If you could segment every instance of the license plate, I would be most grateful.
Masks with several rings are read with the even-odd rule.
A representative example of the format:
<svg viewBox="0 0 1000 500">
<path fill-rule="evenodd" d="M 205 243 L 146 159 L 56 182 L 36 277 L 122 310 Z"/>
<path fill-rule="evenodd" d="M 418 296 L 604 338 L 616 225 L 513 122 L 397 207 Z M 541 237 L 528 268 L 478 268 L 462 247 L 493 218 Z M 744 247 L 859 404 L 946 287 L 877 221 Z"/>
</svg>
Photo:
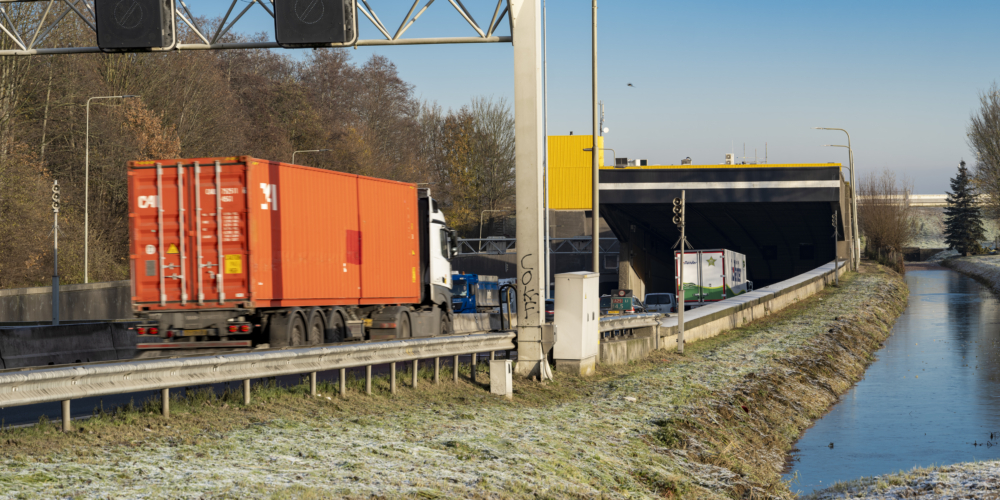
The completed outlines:
<svg viewBox="0 0 1000 500">
<path fill-rule="evenodd" d="M 183 337 L 196 336 L 205 336 L 210 335 L 211 330 L 207 329 L 190 329 L 186 330 L 183 330 Z"/>
</svg>

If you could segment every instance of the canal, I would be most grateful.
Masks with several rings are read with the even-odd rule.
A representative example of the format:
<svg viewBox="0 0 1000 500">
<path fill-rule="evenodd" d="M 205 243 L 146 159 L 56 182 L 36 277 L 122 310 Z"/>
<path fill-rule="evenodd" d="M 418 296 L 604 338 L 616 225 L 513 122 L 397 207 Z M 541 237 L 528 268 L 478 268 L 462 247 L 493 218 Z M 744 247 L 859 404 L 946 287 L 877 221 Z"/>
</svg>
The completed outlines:
<svg viewBox="0 0 1000 500">
<path fill-rule="evenodd" d="M 987 288 L 970 278 L 946 268 L 930 265 L 908 268 L 906 279 L 910 292 L 909 303 L 864 378 L 842 397 L 830 412 L 804 433 L 789 458 L 784 477 L 792 481 L 791 490 L 806 493 L 827 487 L 836 482 L 927 466 L 1000 458 L 1000 367 L 998 363 L 1000 332 L 1000 304 Z"/>
</svg>

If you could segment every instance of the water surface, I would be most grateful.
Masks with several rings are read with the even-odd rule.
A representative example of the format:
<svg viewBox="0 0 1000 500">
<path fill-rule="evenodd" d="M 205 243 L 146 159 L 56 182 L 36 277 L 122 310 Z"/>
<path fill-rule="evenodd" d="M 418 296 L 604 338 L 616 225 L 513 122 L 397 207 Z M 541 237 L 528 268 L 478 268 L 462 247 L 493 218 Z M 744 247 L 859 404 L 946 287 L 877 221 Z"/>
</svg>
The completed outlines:
<svg viewBox="0 0 1000 500">
<path fill-rule="evenodd" d="M 1000 367 L 998 361 L 1000 334 L 1000 305 L 990 291 L 972 279 L 946 268 L 925 267 L 908 270 L 906 278 L 910 293 L 908 306 L 896 323 L 891 336 L 877 353 L 878 360 L 868 368 L 865 378 L 844 395 L 831 411 L 804 434 L 793 451 L 785 479 L 795 479 L 791 486 L 792 491 L 808 492 L 826 487 L 835 482 L 926 466 L 1000 458 Z"/>
</svg>

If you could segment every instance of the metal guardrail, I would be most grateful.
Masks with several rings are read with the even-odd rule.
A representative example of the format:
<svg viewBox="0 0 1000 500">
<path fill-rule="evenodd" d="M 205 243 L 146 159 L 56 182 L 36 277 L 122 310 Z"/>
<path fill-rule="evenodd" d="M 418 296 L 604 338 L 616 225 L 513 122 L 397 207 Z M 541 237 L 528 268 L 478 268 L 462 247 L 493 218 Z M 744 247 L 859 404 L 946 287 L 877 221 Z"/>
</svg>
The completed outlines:
<svg viewBox="0 0 1000 500">
<path fill-rule="evenodd" d="M 143 360 L 76 366 L 48 368 L 0 373 L 0 407 L 8 407 L 127 393 L 288 375 L 301 374 L 430 358 L 515 349 L 513 331 L 459 336 L 425 338 L 318 347 L 168 359 Z"/>
<path fill-rule="evenodd" d="M 477 254 L 500 255 L 516 252 L 516 238 L 470 238 L 470 239 L 458 239 L 459 255 L 473 255 Z M 570 238 L 549 238 L 550 254 L 591 254 L 592 239 L 588 237 L 572 237 Z M 600 238 L 600 252 L 618 254 L 620 246 L 617 238 Z"/>
<path fill-rule="evenodd" d="M 651 327 L 659 325 L 664 316 L 662 313 L 641 313 L 637 314 L 618 316 L 608 316 L 600 318 L 600 324 L 599 328 L 601 332 Z"/>
</svg>

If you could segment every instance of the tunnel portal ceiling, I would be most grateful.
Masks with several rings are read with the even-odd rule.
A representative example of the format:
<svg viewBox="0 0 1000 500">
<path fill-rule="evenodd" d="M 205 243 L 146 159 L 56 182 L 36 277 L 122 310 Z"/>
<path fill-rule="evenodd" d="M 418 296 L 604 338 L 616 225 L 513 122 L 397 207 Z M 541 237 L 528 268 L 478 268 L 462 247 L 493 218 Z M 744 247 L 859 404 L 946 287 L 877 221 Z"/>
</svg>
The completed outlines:
<svg viewBox="0 0 1000 500">
<path fill-rule="evenodd" d="M 747 255 L 748 274 L 757 287 L 787 279 L 833 260 L 836 252 L 830 215 L 839 207 L 840 186 L 839 167 L 725 169 L 601 171 L 601 214 L 621 241 L 629 241 L 634 226 L 650 233 L 649 256 L 658 261 L 670 275 L 661 277 L 672 280 L 672 247 L 679 238 L 679 232 L 672 221 L 672 200 L 685 188 L 687 197 L 687 238 L 695 249 L 727 248 Z M 629 189 L 608 189 L 604 186 L 625 187 Z"/>
</svg>

